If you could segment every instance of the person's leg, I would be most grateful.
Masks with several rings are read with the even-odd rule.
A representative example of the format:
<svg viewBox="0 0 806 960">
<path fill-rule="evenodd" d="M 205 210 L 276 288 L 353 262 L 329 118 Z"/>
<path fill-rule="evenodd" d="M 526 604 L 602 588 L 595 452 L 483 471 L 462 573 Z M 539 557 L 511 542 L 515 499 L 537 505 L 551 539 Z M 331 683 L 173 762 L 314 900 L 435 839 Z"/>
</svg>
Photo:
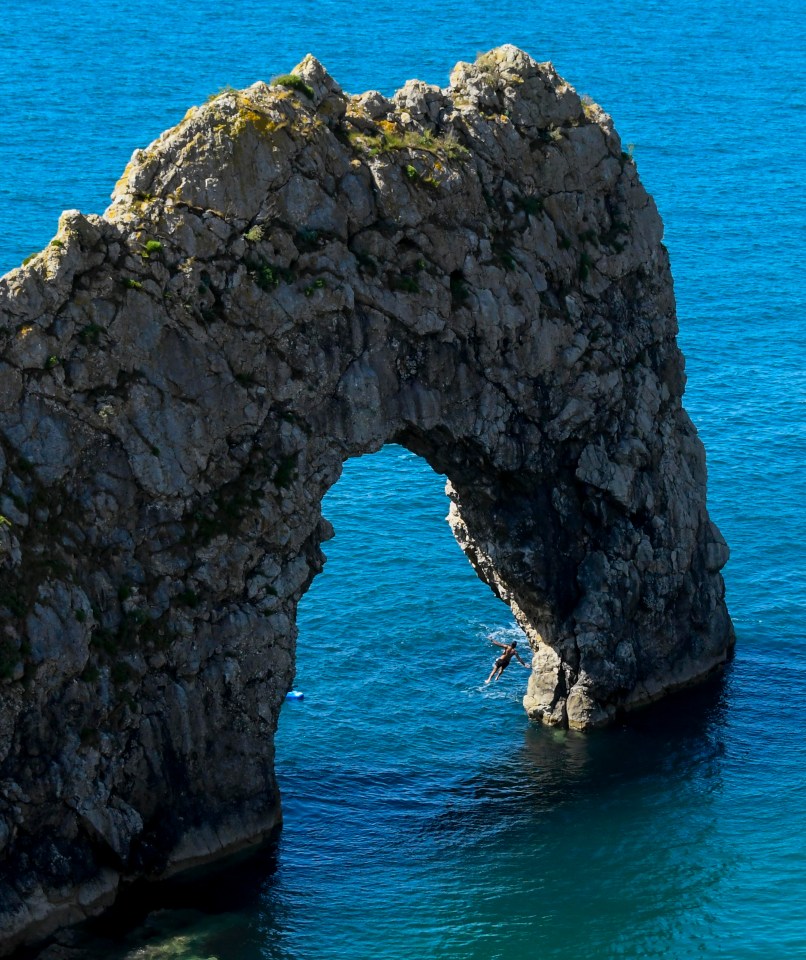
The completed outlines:
<svg viewBox="0 0 806 960">
<path fill-rule="evenodd" d="M 493 676 L 498 668 L 496 664 L 494 664 L 493 668 L 485 683 L 489 683 L 493 678 Z"/>
</svg>

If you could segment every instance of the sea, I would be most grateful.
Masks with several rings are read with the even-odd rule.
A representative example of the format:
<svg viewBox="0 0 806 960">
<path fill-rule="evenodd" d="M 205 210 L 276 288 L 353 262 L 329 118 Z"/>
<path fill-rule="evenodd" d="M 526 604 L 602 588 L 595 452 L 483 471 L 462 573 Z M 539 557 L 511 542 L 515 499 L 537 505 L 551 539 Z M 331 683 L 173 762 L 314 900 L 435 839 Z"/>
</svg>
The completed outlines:
<svg viewBox="0 0 806 960">
<path fill-rule="evenodd" d="M 688 378 L 685 402 L 708 451 L 709 510 L 732 548 L 724 578 L 737 637 L 736 656 L 722 678 L 594 735 L 544 729 L 528 722 L 521 705 L 527 673 L 514 663 L 496 684 L 484 687 L 499 641 L 519 637 L 513 617 L 472 571 L 445 522 L 444 479 L 409 451 L 392 446 L 349 463 L 323 506 L 336 531 L 326 566 L 300 605 L 296 686 L 305 698 L 282 707 L 276 759 L 286 821 L 276 849 L 129 919 L 83 933 L 84 956 L 114 960 L 535 960 L 806 958 L 806 552 L 804 546 L 806 439 L 806 7 L 801 0 L 666 0 L 523 2 L 267 0 L 5 0 L 0 24 L 0 274 L 51 239 L 63 208 L 99 214 L 133 150 L 145 146 L 213 92 L 284 73 L 311 51 L 347 90 L 392 92 L 411 77 L 446 85 L 453 64 L 508 41 L 545 60 L 610 113 L 662 215 L 672 264 Z"/>
</svg>

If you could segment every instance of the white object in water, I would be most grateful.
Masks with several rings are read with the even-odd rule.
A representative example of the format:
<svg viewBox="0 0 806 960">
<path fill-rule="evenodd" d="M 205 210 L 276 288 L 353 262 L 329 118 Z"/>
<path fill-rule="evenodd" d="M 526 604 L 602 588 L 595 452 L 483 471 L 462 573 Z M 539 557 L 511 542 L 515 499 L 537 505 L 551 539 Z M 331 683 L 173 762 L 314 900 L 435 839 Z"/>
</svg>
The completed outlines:
<svg viewBox="0 0 806 960">
<path fill-rule="evenodd" d="M 286 695 L 286 700 L 300 700 L 300 701 L 304 699 L 304 693 L 300 691 L 294 690 L 290 690 Z"/>
</svg>

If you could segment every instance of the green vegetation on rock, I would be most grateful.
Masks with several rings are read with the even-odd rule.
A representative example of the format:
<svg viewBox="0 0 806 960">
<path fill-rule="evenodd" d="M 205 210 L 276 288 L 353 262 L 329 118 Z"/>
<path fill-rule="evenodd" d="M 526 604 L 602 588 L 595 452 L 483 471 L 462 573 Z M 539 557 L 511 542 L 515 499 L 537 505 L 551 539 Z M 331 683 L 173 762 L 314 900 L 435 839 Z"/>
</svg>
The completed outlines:
<svg viewBox="0 0 806 960">
<path fill-rule="evenodd" d="M 273 78 L 271 84 L 285 87 L 302 93 L 310 99 L 314 99 L 314 91 L 302 78 L 294 74 L 283 74 Z"/>
</svg>

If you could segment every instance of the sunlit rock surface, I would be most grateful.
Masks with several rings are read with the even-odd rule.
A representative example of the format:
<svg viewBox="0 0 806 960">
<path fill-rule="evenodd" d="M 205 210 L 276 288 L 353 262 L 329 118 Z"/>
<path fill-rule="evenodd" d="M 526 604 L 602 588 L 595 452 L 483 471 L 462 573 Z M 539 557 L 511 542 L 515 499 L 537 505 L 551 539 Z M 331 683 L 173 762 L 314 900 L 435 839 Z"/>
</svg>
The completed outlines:
<svg viewBox="0 0 806 960">
<path fill-rule="evenodd" d="M 452 529 L 479 574 L 511 607 L 533 646 L 533 671 L 524 703 L 530 717 L 585 729 L 707 674 L 726 659 L 733 641 L 721 575 L 728 548 L 706 512 L 704 450 L 681 404 L 684 376 L 662 223 L 606 113 L 580 98 L 556 73 L 511 46 L 456 66 L 446 90 L 412 80 L 390 100 L 375 92 L 348 97 L 311 56 L 281 83 L 222 93 L 133 157 L 103 218 L 66 212 L 49 247 L 0 281 L 0 565 L 0 920 L 5 949 L 104 907 L 127 878 L 164 876 L 267 838 L 279 821 L 272 744 L 279 708 L 293 678 L 297 603 L 324 562 L 320 544 L 331 534 L 320 503 L 348 458 L 401 442 L 449 477 Z"/>
</svg>

